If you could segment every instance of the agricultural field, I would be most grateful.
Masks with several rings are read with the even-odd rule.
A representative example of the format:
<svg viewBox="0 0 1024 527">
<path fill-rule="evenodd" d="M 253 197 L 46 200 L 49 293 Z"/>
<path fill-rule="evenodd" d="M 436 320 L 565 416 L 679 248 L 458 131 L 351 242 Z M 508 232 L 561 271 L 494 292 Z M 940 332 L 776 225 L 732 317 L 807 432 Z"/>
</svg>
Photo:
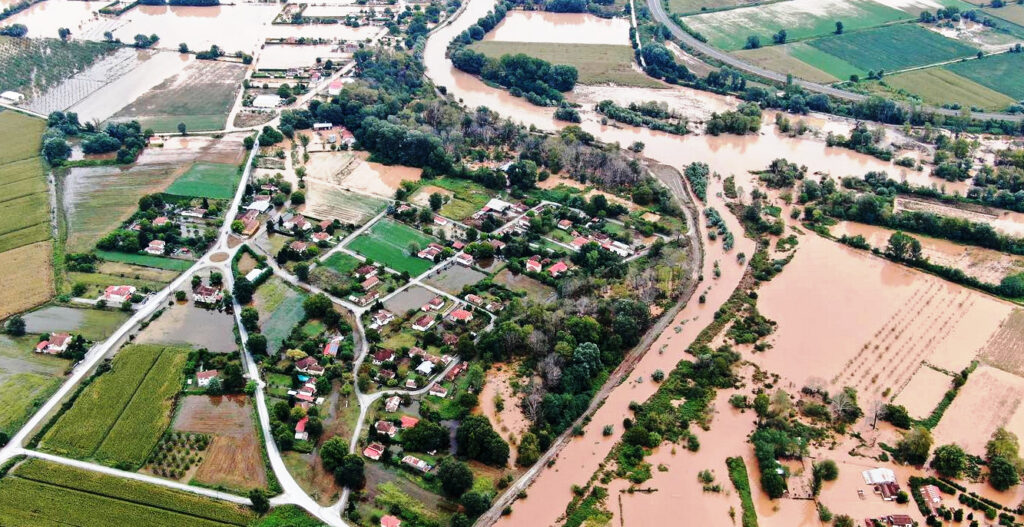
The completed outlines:
<svg viewBox="0 0 1024 527">
<path fill-rule="evenodd" d="M 49 207 L 49 194 L 44 172 L 43 162 L 39 156 L 40 139 L 45 126 L 44 121 L 11 111 L 0 111 L 0 144 L 4 145 L 0 152 L 0 207 L 3 213 L 0 217 L 0 266 L 8 270 L 0 281 L 0 318 L 42 303 L 53 293 L 53 277 L 50 268 L 52 248 L 50 243 L 44 243 L 51 238 Z"/>
<path fill-rule="evenodd" d="M 926 104 L 940 106 L 944 104 L 955 103 L 968 108 L 980 108 L 992 111 L 1001 111 L 1014 104 L 1015 100 L 1009 97 L 944 68 L 927 68 L 885 77 L 885 83 L 894 88 L 904 90 L 917 96 Z"/>
<path fill-rule="evenodd" d="M 979 356 L 985 363 L 994 367 L 1024 377 L 1024 357 L 1018 352 L 1024 344 L 1024 310 L 1016 309 L 1002 322 L 998 331 L 994 333 L 981 351 Z"/>
<path fill-rule="evenodd" d="M 462 266 L 453 263 L 450 267 L 426 277 L 426 282 L 431 285 L 454 295 L 459 295 L 464 287 L 470 285 L 474 284 L 486 278 L 487 275 L 479 271 Z"/>
<path fill-rule="evenodd" d="M 864 72 L 881 69 L 887 72 L 893 72 L 908 68 L 948 61 L 976 55 L 976 49 L 913 24 L 901 24 L 829 36 L 809 41 L 810 45 L 828 54 L 859 68 Z"/>
<path fill-rule="evenodd" d="M 311 217 L 322 219 L 337 219 L 345 224 L 361 225 L 383 210 L 387 206 L 387 202 L 381 199 L 363 194 L 349 191 L 333 185 L 314 180 L 307 180 L 307 201 L 304 212 Z"/>
<path fill-rule="evenodd" d="M 792 74 L 797 77 L 814 82 L 825 83 L 830 83 L 847 78 L 858 70 L 818 51 L 805 43 L 801 42 L 779 46 L 772 46 L 755 49 L 735 51 L 733 55 L 758 66 L 775 71 Z M 820 67 L 811 66 L 811 62 L 816 62 Z M 826 64 L 831 73 L 823 68 Z M 826 55 L 822 57 L 814 57 L 814 55 Z"/>
<path fill-rule="evenodd" d="M 237 351 L 234 333 L 234 318 L 229 314 L 216 310 L 211 310 L 196 306 L 191 302 L 185 305 L 176 304 L 165 309 L 161 315 L 138 334 L 135 342 L 142 344 L 159 344 L 180 346 L 188 348 L 205 348 L 214 353 L 232 353 Z"/>
<path fill-rule="evenodd" d="M 194 262 L 189 260 L 177 259 L 146 254 L 125 253 L 112 251 L 96 250 L 96 255 L 106 261 L 123 263 L 166 270 L 183 271 L 191 267 Z"/>
<path fill-rule="evenodd" d="M 348 247 L 368 258 L 372 259 L 400 272 L 408 272 L 412 275 L 418 275 L 424 272 L 432 266 L 432 262 L 409 255 L 410 246 L 414 244 L 421 249 L 435 240 L 408 226 L 389 219 L 384 219 L 372 225 L 370 229 L 352 241 Z"/>
<path fill-rule="evenodd" d="M 1001 8 L 986 8 L 981 10 L 985 13 L 998 18 L 1004 21 L 1020 26 L 1024 26 L 1024 5 L 1019 4 L 1012 2 L 1007 2 L 1005 6 Z"/>
<path fill-rule="evenodd" d="M 760 0 L 731 0 L 717 1 L 697 0 L 668 0 L 668 11 L 674 14 L 684 15 L 694 14 L 706 11 L 712 11 L 762 3 Z"/>
<path fill-rule="evenodd" d="M 101 310 L 92 308 L 52 305 L 24 314 L 24 318 L 28 332 L 37 334 L 55 332 L 69 332 L 81 335 L 90 340 L 96 341 L 105 339 L 117 329 L 130 315 L 118 310 Z"/>
<path fill-rule="evenodd" d="M 539 42 L 513 42 L 488 40 L 473 43 L 469 48 L 495 58 L 508 54 L 516 54 L 521 53 L 556 64 L 575 65 L 579 74 L 578 83 L 583 84 L 611 84 L 634 87 L 663 87 L 662 83 L 648 76 L 633 67 L 634 51 L 630 45 L 598 44 L 579 44 L 563 45 Z"/>
<path fill-rule="evenodd" d="M 173 426 L 174 430 L 212 435 L 213 439 L 194 476 L 195 480 L 206 485 L 218 485 L 237 490 L 246 490 L 256 487 L 265 488 L 267 484 L 266 468 L 263 464 L 261 448 L 253 420 L 254 410 L 247 396 L 189 396 L 181 400 Z"/>
<path fill-rule="evenodd" d="M 182 371 L 187 355 L 184 349 L 149 345 L 128 345 L 115 355 L 110 371 L 102 374 L 84 389 L 71 407 L 59 417 L 42 439 L 40 448 L 63 455 L 123 466 L 139 467 L 145 461 L 170 422 L 172 401 L 182 385 L 184 378 Z"/>
<path fill-rule="evenodd" d="M 0 337 L 0 431 L 12 435 L 28 418 L 38 402 L 42 401 L 58 387 L 69 364 L 67 360 L 51 356 L 32 353 L 38 339 L 34 334 L 21 337 L 10 337 L 5 335 Z"/>
<path fill-rule="evenodd" d="M 152 292 L 163 288 L 179 274 L 177 271 L 132 265 L 127 263 L 104 261 L 100 265 L 97 273 L 68 272 L 67 283 L 72 285 L 81 284 L 86 287 L 86 291 L 81 296 L 85 298 L 95 298 L 103 292 L 108 285 L 132 285 L 141 291 L 147 288 Z"/>
<path fill-rule="evenodd" d="M 218 130 L 224 128 L 227 117 L 235 100 L 246 66 L 238 63 L 218 61 L 194 60 L 183 71 L 163 81 L 114 115 L 111 120 L 138 120 L 144 128 L 151 128 L 157 132 L 177 132 L 179 123 L 184 123 L 189 131 Z"/>
<path fill-rule="evenodd" d="M 1024 379 L 1017 376 L 986 365 L 981 365 L 971 374 L 933 432 L 937 443 L 942 444 L 955 441 L 969 453 L 976 455 L 984 455 L 986 443 L 997 428 L 1007 426 L 1018 415 L 1024 396 Z M 971 423 L 966 428 L 963 423 Z"/>
<path fill-rule="evenodd" d="M 254 296 L 254 304 L 260 314 L 261 333 L 266 336 L 268 343 L 268 352 L 274 353 L 288 335 L 295 324 L 305 316 L 302 305 L 306 295 L 293 289 L 275 277 L 270 279 L 258 288 Z"/>
<path fill-rule="evenodd" d="M 846 31 L 868 28 L 892 22 L 914 18 L 907 13 L 870 0 L 791 0 L 761 6 L 747 7 L 687 17 L 683 20 L 690 28 L 706 37 L 709 43 L 721 49 L 730 50 L 742 49 L 749 35 L 759 36 L 762 45 L 769 45 L 772 41 L 772 35 L 782 29 L 786 30 L 790 41 L 800 40 L 830 34 L 835 31 L 835 21 L 842 20 Z"/>
<path fill-rule="evenodd" d="M 1016 53 L 1003 54 L 987 56 L 981 59 L 947 65 L 945 68 L 956 74 L 971 80 L 1017 100 L 1024 100 L 1024 54 Z"/>
<path fill-rule="evenodd" d="M 254 519 L 251 511 L 240 506 L 185 492 L 36 459 L 30 459 L 21 463 L 6 477 L 0 480 L 0 524 L 11 527 L 25 527 L 54 524 L 54 515 L 59 514 L 62 524 L 78 525 L 84 527 L 100 527 L 113 524 L 170 527 L 185 525 L 204 527 L 246 526 Z"/>
<path fill-rule="evenodd" d="M 194 197 L 203 197 L 213 199 L 231 199 L 234 195 L 241 177 L 237 166 L 228 164 L 199 162 L 191 166 L 184 174 L 180 176 L 164 191 L 170 195 Z"/>
<path fill-rule="evenodd" d="M 357 258 L 342 252 L 336 252 L 329 257 L 321 262 L 319 265 L 330 269 L 342 275 L 347 275 L 353 272 L 361 263 Z"/>
<path fill-rule="evenodd" d="M 429 206 L 429 195 L 436 191 L 449 200 L 439 210 L 440 215 L 460 221 L 464 220 L 479 210 L 494 196 L 494 192 L 472 181 L 454 178 L 441 178 L 431 181 L 430 185 L 422 187 L 411 197 L 410 201 L 422 207 Z"/>
<path fill-rule="evenodd" d="M 48 89 L 58 84 L 75 73 L 84 69 L 108 52 L 115 50 L 115 46 L 106 43 L 75 40 L 65 42 L 55 38 L 16 38 L 0 36 L 0 71 L 5 72 L 0 78 L 0 91 L 10 90 L 19 92 L 30 98 L 43 93 Z"/>
</svg>

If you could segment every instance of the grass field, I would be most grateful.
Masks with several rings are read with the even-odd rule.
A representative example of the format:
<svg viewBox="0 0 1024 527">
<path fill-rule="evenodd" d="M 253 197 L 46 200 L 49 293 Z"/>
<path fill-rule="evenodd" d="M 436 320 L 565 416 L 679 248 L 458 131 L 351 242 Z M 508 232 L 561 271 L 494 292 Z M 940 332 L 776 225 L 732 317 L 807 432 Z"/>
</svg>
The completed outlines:
<svg viewBox="0 0 1024 527">
<path fill-rule="evenodd" d="M 181 386 L 184 378 L 182 370 L 187 354 L 184 349 L 159 346 L 129 345 L 115 355 L 111 370 L 101 375 L 84 390 L 72 406 L 61 416 L 43 438 L 41 447 L 58 454 L 84 459 L 94 459 L 107 464 L 135 467 L 142 465 L 170 422 L 171 401 Z"/>
<path fill-rule="evenodd" d="M 98 250 L 94 252 L 104 260 L 160 269 L 179 271 L 184 271 L 193 265 L 194 261 L 169 258 L 144 254 L 135 254 Z"/>
<path fill-rule="evenodd" d="M 894 88 L 903 89 L 920 97 L 924 103 L 937 106 L 949 103 L 957 103 L 965 107 L 975 107 L 993 111 L 1000 111 L 1015 103 L 1014 99 L 979 84 L 944 68 L 928 68 L 886 77 L 885 82 Z"/>
<path fill-rule="evenodd" d="M 454 195 L 439 211 L 442 215 L 459 221 L 463 220 L 479 210 L 494 196 L 494 192 L 479 184 L 468 180 L 453 178 L 440 178 L 430 182 L 435 186 L 451 191 Z"/>
<path fill-rule="evenodd" d="M 664 85 L 633 68 L 633 49 L 627 45 L 593 44 L 579 44 L 563 45 L 547 43 L 527 42 L 480 41 L 470 45 L 471 49 L 492 57 L 499 57 L 506 54 L 516 54 L 521 53 L 556 64 L 575 65 L 579 74 L 578 83 L 583 84 L 611 84 L 636 87 L 660 87 Z"/>
<path fill-rule="evenodd" d="M 53 295 L 53 274 L 51 270 L 52 246 L 47 242 L 51 237 L 49 197 L 42 160 L 39 156 L 41 136 L 45 128 L 45 121 L 11 111 L 0 111 L 0 160 L 0 257 L 0 268 L 5 269 L 0 281 L 0 318 L 40 304 Z M 0 71 L 7 73 L 3 66 L 2 47 L 5 40 L 0 40 Z"/>
<path fill-rule="evenodd" d="M 892 72 L 918 66 L 938 63 L 975 55 L 978 50 L 913 24 L 901 24 L 830 36 L 813 40 L 808 43 L 818 49 L 865 71 L 881 69 Z"/>
<path fill-rule="evenodd" d="M 58 387 L 69 361 L 52 356 L 32 353 L 37 338 L 34 334 L 17 338 L 0 335 L 0 431 L 13 435 L 23 424 L 40 403 Z"/>
<path fill-rule="evenodd" d="M 195 197 L 204 197 L 214 199 L 231 199 L 234 195 L 241 176 L 236 166 L 228 164 L 199 162 L 191 166 L 187 172 L 178 178 L 167 188 L 166 193 L 173 195 Z"/>
<path fill-rule="evenodd" d="M 916 18 L 902 11 L 868 0 L 791 0 L 762 6 L 748 7 L 686 17 L 684 21 L 692 29 L 700 33 L 714 46 L 726 50 L 737 50 L 743 48 L 749 36 L 758 35 L 762 45 L 771 45 L 772 35 L 782 29 L 786 29 L 789 41 L 831 34 L 835 29 L 835 21 L 842 20 L 846 31 L 868 28 L 895 21 Z"/>
<path fill-rule="evenodd" d="M 82 296 L 86 298 L 94 298 L 103 292 L 106 287 L 112 285 L 130 285 L 135 287 L 140 290 L 145 287 L 151 290 L 158 290 L 164 287 L 169 281 L 158 281 L 134 278 L 133 275 L 121 276 L 97 273 L 83 273 L 73 272 L 68 274 L 68 281 L 72 284 L 82 284 L 86 286 L 86 292 Z"/>
<path fill-rule="evenodd" d="M 997 30 L 1008 34 L 1018 38 L 1024 38 L 1024 6 L 1008 2 L 1006 6 L 1002 8 L 986 8 L 981 10 L 995 19 Z"/>
<path fill-rule="evenodd" d="M 669 13 L 684 15 L 699 13 L 706 11 L 718 10 L 763 3 L 757 0 L 723 0 L 719 1 L 697 0 L 667 0 Z"/>
<path fill-rule="evenodd" d="M 361 263 L 357 258 L 341 252 L 336 252 L 319 264 L 331 269 L 343 275 L 347 275 L 353 272 Z"/>
<path fill-rule="evenodd" d="M 111 44 L 79 40 L 67 42 L 51 38 L 15 38 L 0 36 L 0 71 L 4 72 L 0 77 L 0 91 L 12 90 L 20 92 L 30 98 L 56 85 L 66 78 L 84 69 L 102 55 L 117 48 Z"/>
<path fill-rule="evenodd" d="M 278 279 L 272 278 L 259 287 L 255 294 L 255 302 L 260 314 L 261 333 L 268 339 L 268 350 L 271 354 L 276 352 L 293 327 L 303 318 L 304 314 L 302 305 L 306 295 L 294 290 Z"/>
<path fill-rule="evenodd" d="M 802 43 L 796 43 L 783 46 L 773 46 L 756 49 L 735 51 L 733 55 L 761 67 L 775 71 L 791 74 L 799 78 L 820 83 L 831 83 L 840 80 L 838 76 L 829 73 L 824 70 L 810 65 L 810 61 L 806 60 L 806 50 L 817 52 L 817 50 Z M 804 53 L 805 58 L 801 59 L 795 55 L 798 48 Z M 838 70 L 834 66 L 833 71 Z M 849 74 L 842 78 L 848 78 Z"/>
<path fill-rule="evenodd" d="M 349 248 L 377 262 L 383 263 L 389 267 L 401 272 L 405 271 L 417 276 L 432 267 L 432 262 L 409 255 L 409 247 L 412 242 L 422 248 L 435 240 L 408 226 L 389 219 L 385 219 L 377 222 L 366 232 L 359 236 L 349 244 Z"/>
<path fill-rule="evenodd" d="M 137 119 L 144 128 L 151 128 L 158 132 L 176 132 L 179 123 L 184 123 L 189 131 L 216 130 L 223 129 L 246 68 L 243 64 L 229 62 L 196 60 L 191 63 L 179 74 L 171 77 L 147 92 L 113 116 L 114 120 Z"/>
<path fill-rule="evenodd" d="M 207 527 L 238 526 L 249 525 L 254 518 L 251 512 L 240 506 L 190 493 L 35 459 L 29 459 L 17 466 L 13 472 L 0 481 L 0 524 L 9 527 L 72 525 L 84 527 L 102 527 L 108 525 L 144 525 L 158 527 L 168 527 L 184 525 Z"/>
<path fill-rule="evenodd" d="M 957 74 L 1010 97 L 1016 100 L 1024 100 L 1024 54 L 1016 53 L 987 56 L 982 59 L 963 62 L 948 65 L 944 67 Z"/>
</svg>

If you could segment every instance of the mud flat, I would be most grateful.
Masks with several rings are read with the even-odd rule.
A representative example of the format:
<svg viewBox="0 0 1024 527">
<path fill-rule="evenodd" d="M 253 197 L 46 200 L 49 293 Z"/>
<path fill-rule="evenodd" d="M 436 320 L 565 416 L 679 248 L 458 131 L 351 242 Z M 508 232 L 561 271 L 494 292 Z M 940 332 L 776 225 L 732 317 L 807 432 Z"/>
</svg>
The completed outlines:
<svg viewBox="0 0 1024 527">
<path fill-rule="evenodd" d="M 588 14 L 576 13 L 561 13 L 538 11 L 517 11 L 509 11 L 505 17 L 492 31 L 485 35 L 484 40 L 519 42 L 569 43 L 584 44 L 629 44 L 629 34 L 630 22 L 625 18 L 617 18 L 607 19 Z"/>
<path fill-rule="evenodd" d="M 813 378 L 825 380 L 833 387 L 854 386 L 865 402 L 873 400 L 888 388 L 897 394 L 923 360 L 954 372 L 966 367 L 1011 311 L 1011 305 L 939 279 L 854 250 L 816 236 L 804 236 L 793 260 L 782 274 L 761 288 L 759 306 L 762 313 L 779 324 L 777 333 L 770 338 L 774 349 L 755 355 L 753 360 L 769 371 L 778 373 L 797 389 Z"/>
<path fill-rule="evenodd" d="M 738 105 L 738 101 L 732 97 L 703 94 L 697 91 L 656 88 L 645 88 L 610 86 L 596 86 L 578 85 L 571 94 L 571 99 L 575 102 L 590 107 L 604 100 L 611 100 L 621 106 L 627 106 L 631 103 L 637 103 L 651 101 L 666 103 L 670 110 L 686 117 L 692 121 L 702 122 L 710 118 L 713 112 L 721 113 L 733 109 Z"/>
<path fill-rule="evenodd" d="M 894 204 L 894 213 L 902 210 L 931 212 L 938 215 L 961 218 L 974 222 L 987 223 L 996 230 L 1005 234 L 1015 236 L 1024 236 L 1024 214 L 982 206 L 972 206 L 956 207 L 936 202 L 905 197 L 896 197 Z"/>
<path fill-rule="evenodd" d="M 897 394 L 894 403 L 906 407 L 911 417 L 918 419 L 923 419 L 927 418 L 943 398 L 946 391 L 952 388 L 952 377 L 946 374 L 925 365 L 920 365 L 902 391 Z"/>
</svg>

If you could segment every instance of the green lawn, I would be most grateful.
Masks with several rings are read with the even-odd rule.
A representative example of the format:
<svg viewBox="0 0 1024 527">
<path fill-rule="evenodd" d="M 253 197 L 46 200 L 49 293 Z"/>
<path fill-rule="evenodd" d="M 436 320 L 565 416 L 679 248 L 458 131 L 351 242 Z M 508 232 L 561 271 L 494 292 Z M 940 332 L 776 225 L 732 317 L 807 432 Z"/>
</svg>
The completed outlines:
<svg viewBox="0 0 1024 527">
<path fill-rule="evenodd" d="M 634 52 L 630 45 L 597 44 L 577 44 L 565 45 L 537 42 L 479 41 L 472 44 L 469 48 L 486 55 L 497 58 L 503 55 L 521 53 L 556 64 L 561 64 L 575 66 L 579 72 L 578 83 L 583 84 L 614 84 L 622 86 L 643 87 L 660 87 L 665 85 L 633 68 Z"/>
<path fill-rule="evenodd" d="M 1006 53 L 1006 54 L 987 56 L 982 59 L 956 63 L 944 67 L 950 71 L 1017 100 L 1024 100 L 1024 54 L 1018 53 Z"/>
<path fill-rule="evenodd" d="M 172 195 L 194 197 L 204 197 L 212 199 L 231 199 L 234 195 L 241 176 L 237 166 L 229 164 L 201 162 L 197 162 L 190 167 L 188 171 L 174 181 L 165 192 Z"/>
<path fill-rule="evenodd" d="M 0 375 L 0 430 L 9 436 L 14 434 L 25 422 L 44 400 L 57 389 L 63 378 L 28 372 L 23 372 L 10 375 Z"/>
<path fill-rule="evenodd" d="M 83 273 L 73 272 L 68 274 L 68 282 L 71 284 L 81 283 L 87 287 L 87 292 L 82 296 L 88 298 L 94 298 L 103 292 L 107 286 L 114 285 L 130 285 L 140 289 L 147 287 L 152 291 L 158 290 L 164 287 L 168 283 L 159 281 L 143 279 L 139 279 L 128 276 L 120 276 L 98 273 Z"/>
<path fill-rule="evenodd" d="M 767 5 L 748 7 L 686 17 L 684 21 L 690 28 L 706 37 L 710 44 L 725 50 L 738 50 L 745 46 L 748 36 L 757 35 L 763 47 L 772 44 L 772 35 L 782 29 L 786 29 L 789 42 L 829 34 L 835 32 L 835 21 L 842 21 L 846 31 L 868 28 L 900 20 L 908 20 L 916 17 L 902 11 L 868 0 L 792 0 Z"/>
<path fill-rule="evenodd" d="M 993 111 L 1001 111 L 1015 103 L 1014 99 L 979 84 L 967 78 L 960 76 L 945 68 L 929 68 L 899 74 L 885 78 L 885 82 L 893 88 L 902 89 L 919 96 L 924 103 L 937 106 L 950 103 L 956 103 L 966 107 L 975 107 Z"/>
<path fill-rule="evenodd" d="M 830 36 L 809 41 L 810 45 L 828 54 L 838 58 L 864 71 L 881 69 L 890 72 L 977 55 L 978 50 L 960 42 L 943 36 L 913 24 L 900 24 Z"/>
<path fill-rule="evenodd" d="M 334 253 L 324 261 L 322 261 L 319 265 L 326 267 L 335 271 L 342 275 L 348 275 L 361 265 L 360 260 L 348 254 L 339 251 Z"/>
<path fill-rule="evenodd" d="M 433 263 L 410 255 L 409 250 L 410 244 L 415 243 L 420 249 L 436 240 L 409 226 L 387 219 L 376 223 L 366 232 L 358 237 L 349 244 L 349 248 L 374 261 L 383 263 L 389 267 L 400 272 L 408 272 L 412 275 L 419 275 L 432 267 Z"/>
<path fill-rule="evenodd" d="M 801 42 L 780 46 L 772 46 L 733 52 L 734 55 L 746 61 L 770 70 L 790 74 L 803 79 L 821 83 L 829 83 L 836 82 L 839 78 L 822 69 L 812 66 L 807 60 L 796 57 L 795 51 L 797 46 L 817 52 L 818 51 Z"/>
<path fill-rule="evenodd" d="M 174 527 L 184 525 L 202 527 L 247 526 L 254 518 L 253 513 L 241 506 L 190 493 L 35 459 L 29 459 L 17 466 L 12 473 L 0 480 L 0 525 L 7 527 L 27 527 L 69 525 L 88 527 L 99 527 L 105 525 L 144 525 L 154 527 Z"/>
<path fill-rule="evenodd" d="M 105 260 L 115 262 L 119 262 L 167 270 L 182 271 L 189 269 L 194 263 L 194 261 L 169 258 L 144 254 L 134 254 L 111 251 L 95 250 L 96 255 Z"/>
</svg>

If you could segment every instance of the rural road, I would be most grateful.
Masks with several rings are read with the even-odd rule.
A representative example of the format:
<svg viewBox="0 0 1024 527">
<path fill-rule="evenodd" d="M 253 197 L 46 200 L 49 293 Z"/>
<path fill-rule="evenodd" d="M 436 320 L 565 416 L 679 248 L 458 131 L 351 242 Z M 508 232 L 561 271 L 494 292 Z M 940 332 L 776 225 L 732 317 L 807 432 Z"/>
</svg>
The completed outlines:
<svg viewBox="0 0 1024 527">
<path fill-rule="evenodd" d="M 689 47 L 732 68 L 785 84 L 788 78 L 787 74 L 763 68 L 750 63 L 699 40 L 688 33 L 672 20 L 666 12 L 661 0 L 647 0 L 647 5 L 654 19 L 669 29 L 673 36 Z M 845 100 L 857 102 L 867 99 L 867 95 L 851 92 L 830 86 L 793 77 L 793 82 L 808 91 L 818 93 Z M 971 112 L 972 118 L 984 120 L 1002 120 L 1016 122 L 1024 121 L 1024 114 L 1015 114 L 984 112 Z M 961 111 L 923 105 L 918 108 L 924 111 L 950 117 L 959 117 Z M 909 105 L 898 103 L 906 109 Z"/>
</svg>

